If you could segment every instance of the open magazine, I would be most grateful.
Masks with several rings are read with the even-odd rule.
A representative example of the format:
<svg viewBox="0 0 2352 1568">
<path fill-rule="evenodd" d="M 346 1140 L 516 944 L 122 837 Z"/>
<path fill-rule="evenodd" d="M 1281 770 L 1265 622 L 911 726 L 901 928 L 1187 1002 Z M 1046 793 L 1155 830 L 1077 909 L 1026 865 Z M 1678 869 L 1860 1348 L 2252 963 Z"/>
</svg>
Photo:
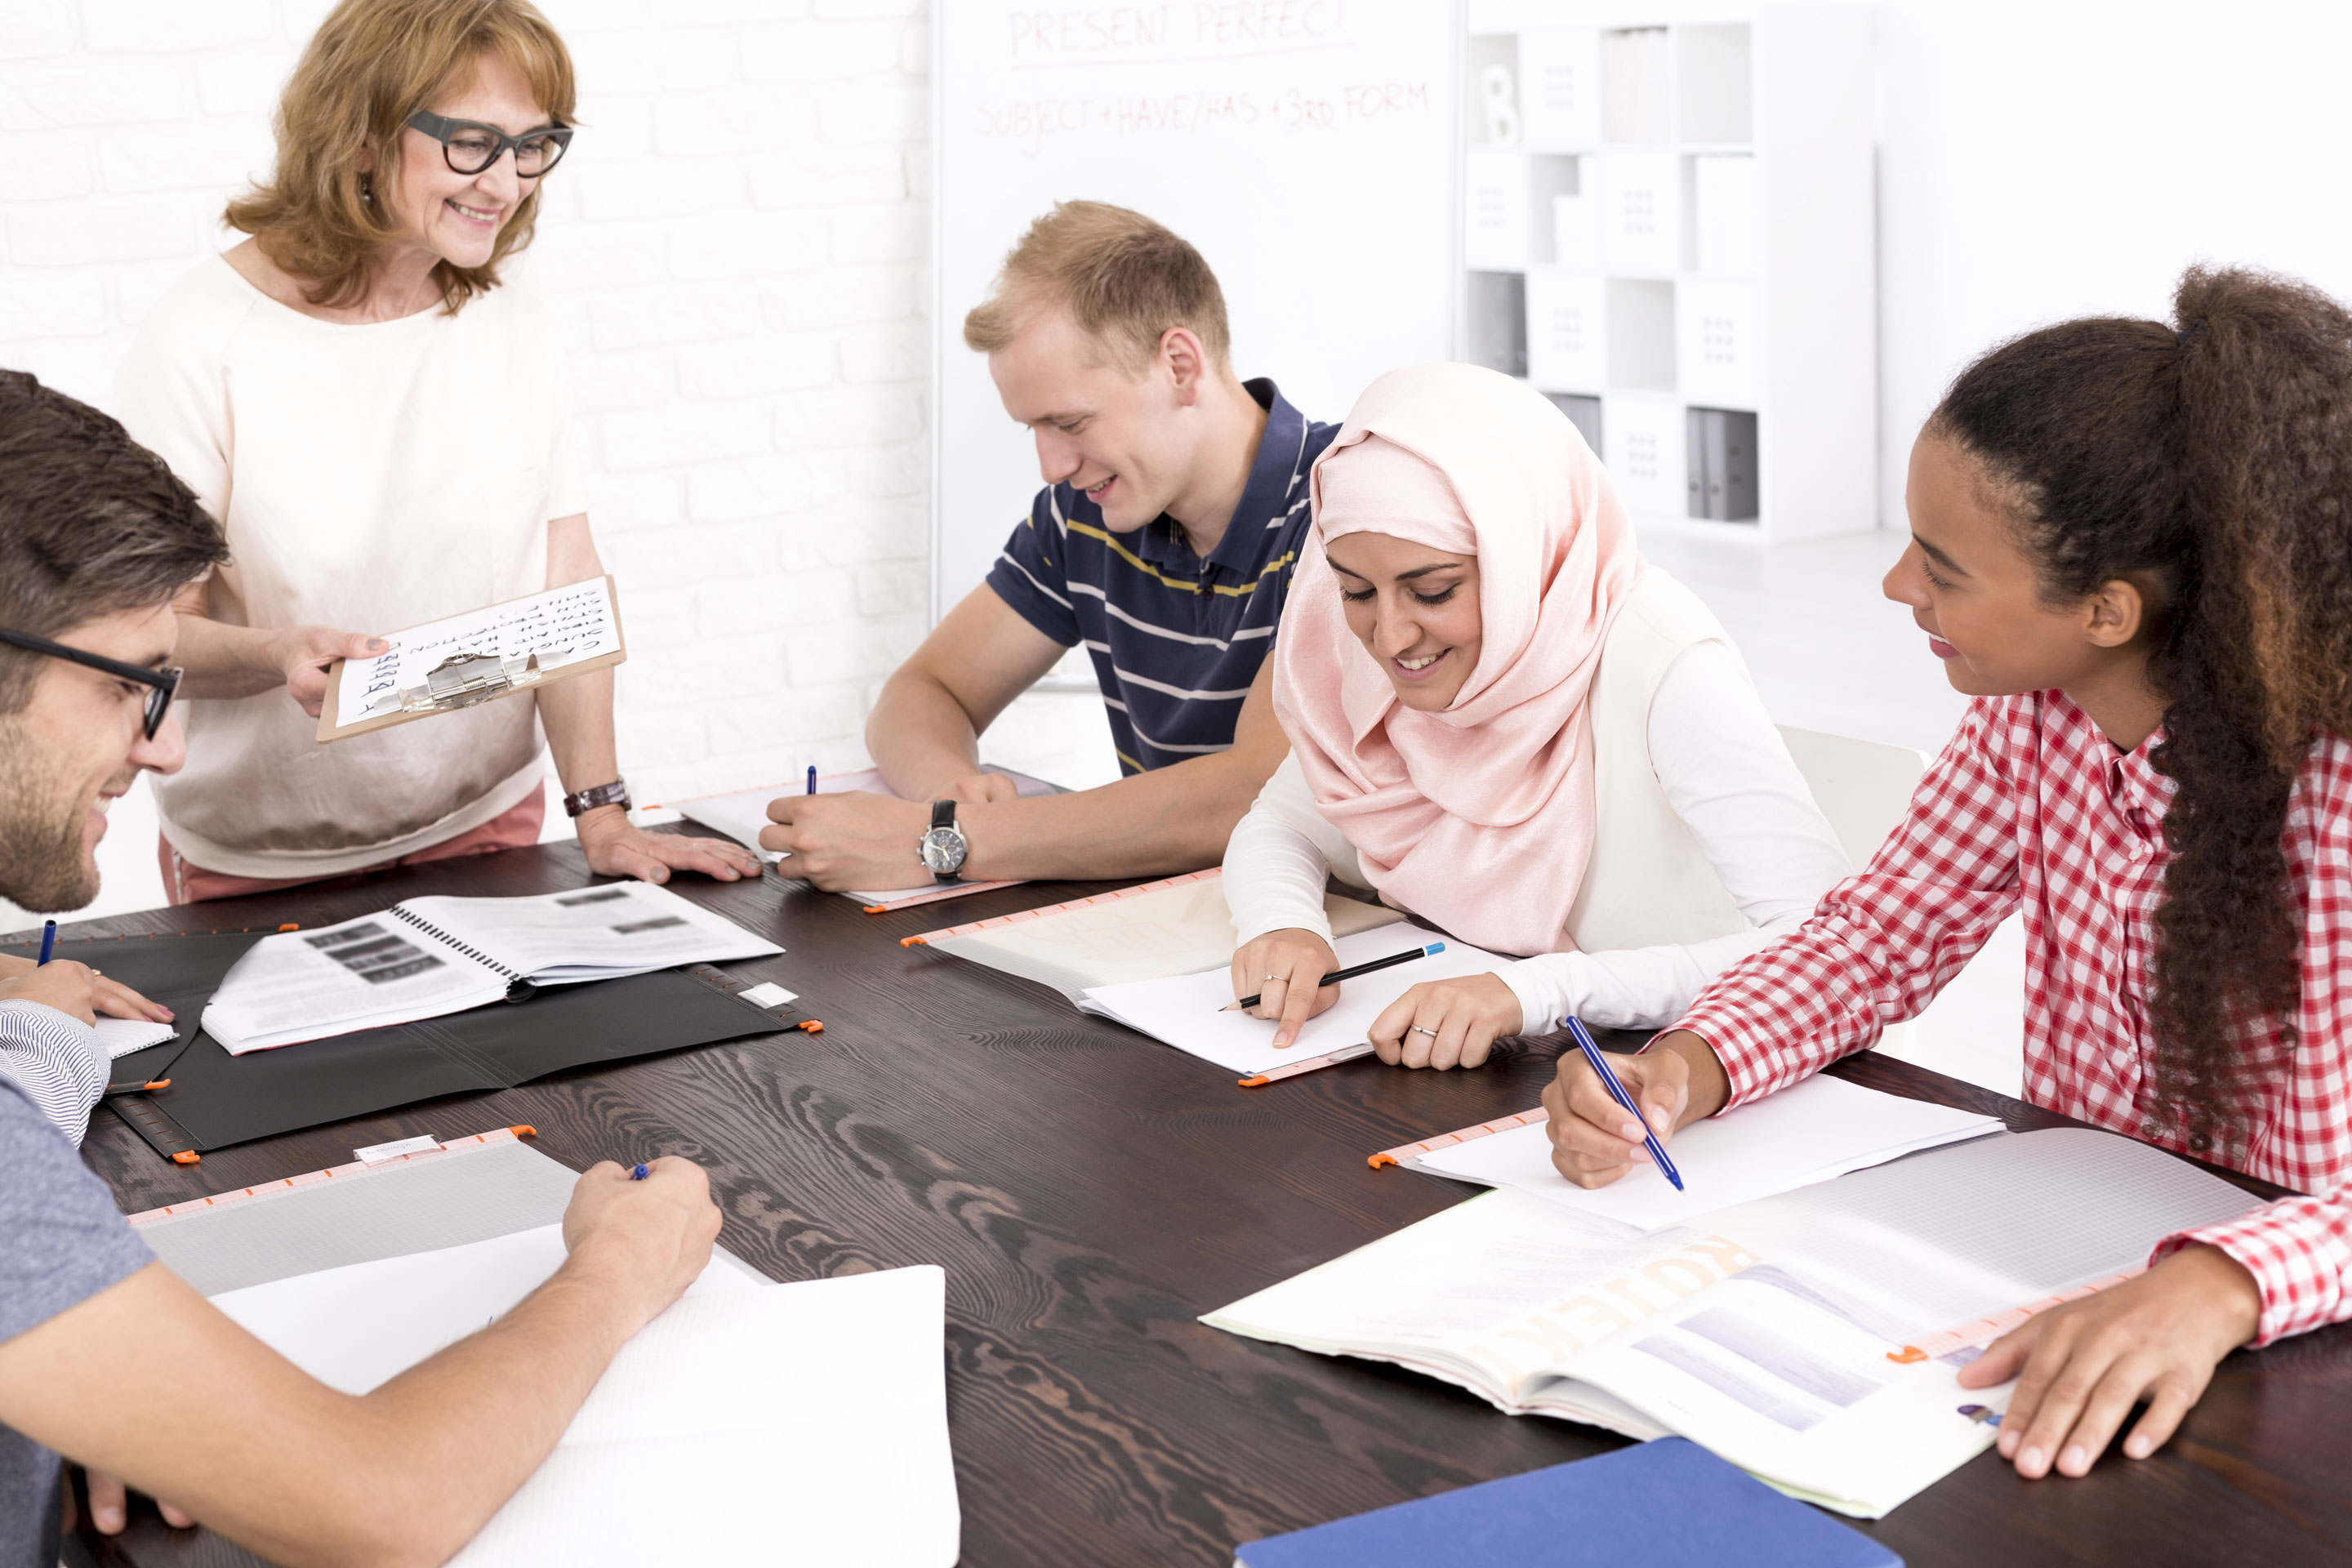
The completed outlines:
<svg viewBox="0 0 2352 1568">
<path fill-rule="evenodd" d="M 2249 1194 L 2147 1145 L 2092 1130 L 2063 1129 L 1982 1139 L 1717 1212 L 1672 1230 L 1633 1238 L 1525 1192 L 1508 1189 L 1480 1196 L 1202 1319 L 1235 1334 L 1405 1366 L 1473 1391 L 1506 1412 L 1576 1419 L 1643 1440 L 1679 1433 L 1789 1493 L 1856 1517 L 1878 1518 L 1988 1447 L 2011 1389 L 1962 1390 L 1955 1376 L 2001 1329 L 1953 1332 L 2141 1269 L 2153 1245 L 2172 1232 L 2232 1218 L 2258 1205 Z"/>
<path fill-rule="evenodd" d="M 255 944 L 228 972 L 203 1015 L 204 1030 L 233 1055 L 436 1016 L 502 1000 L 522 1000 L 537 986 L 616 978 L 688 963 L 720 962 L 781 953 L 783 949 L 659 886 L 629 881 L 520 898 L 422 897 L 331 927 L 274 934 Z"/>
</svg>

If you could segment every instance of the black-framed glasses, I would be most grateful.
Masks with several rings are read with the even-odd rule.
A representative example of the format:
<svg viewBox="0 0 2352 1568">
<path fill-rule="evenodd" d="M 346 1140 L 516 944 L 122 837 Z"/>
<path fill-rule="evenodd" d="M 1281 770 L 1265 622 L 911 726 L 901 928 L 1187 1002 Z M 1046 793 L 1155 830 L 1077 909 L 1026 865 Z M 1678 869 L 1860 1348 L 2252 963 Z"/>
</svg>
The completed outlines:
<svg viewBox="0 0 2352 1568">
<path fill-rule="evenodd" d="M 552 124 L 509 136 L 495 126 L 420 111 L 408 118 L 406 125 L 440 142 L 447 166 L 454 172 L 469 176 L 483 174 L 510 149 L 515 155 L 517 175 L 533 179 L 551 171 L 568 148 L 574 128 Z"/>
<path fill-rule="evenodd" d="M 122 679 L 142 684 L 150 689 L 144 700 L 143 719 L 145 738 L 152 740 L 162 727 L 185 670 L 178 667 L 159 669 L 135 665 L 14 631 L 0 628 L 0 642 L 40 655 L 83 665 Z"/>
</svg>

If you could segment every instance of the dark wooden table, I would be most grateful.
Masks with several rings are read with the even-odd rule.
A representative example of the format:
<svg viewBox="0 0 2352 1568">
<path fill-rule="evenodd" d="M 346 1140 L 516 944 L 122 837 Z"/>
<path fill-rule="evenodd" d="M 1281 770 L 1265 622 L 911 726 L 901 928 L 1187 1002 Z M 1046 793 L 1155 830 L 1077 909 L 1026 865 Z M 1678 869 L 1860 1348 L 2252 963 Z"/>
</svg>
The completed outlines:
<svg viewBox="0 0 2352 1568">
<path fill-rule="evenodd" d="M 446 1137 L 528 1121 L 545 1152 L 571 1165 L 682 1153 L 706 1165 L 725 1214 L 724 1246 L 782 1281 L 929 1262 L 946 1268 L 948 1392 L 968 1564 L 1224 1565 L 1237 1542 L 1614 1447 L 1616 1437 L 1559 1421 L 1501 1415 L 1469 1394 L 1403 1372 L 1247 1341 L 1200 1326 L 1196 1316 L 1435 1213 L 1475 1190 L 1399 1169 L 1370 1170 L 1368 1152 L 1531 1106 L 1552 1068 L 1552 1050 L 1534 1049 L 1475 1072 L 1411 1073 L 1364 1061 L 1247 1092 L 1226 1072 L 1074 1009 L 1050 991 L 897 942 L 898 937 L 1091 891 L 1036 884 L 880 917 L 775 877 L 732 888 L 683 877 L 677 890 L 784 944 L 784 956 L 728 968 L 795 990 L 826 1030 L 689 1050 L 419 1106 L 210 1153 L 194 1169 L 168 1165 L 108 1112 L 98 1114 L 84 1152 L 130 1212 L 341 1163 L 355 1147 L 426 1132 Z M 2312 1561 L 2352 1556 L 2352 1328 L 2340 1327 L 2229 1360 L 2174 1443 L 2144 1463 L 2109 1455 L 2087 1479 L 2023 1483 L 1988 1453 L 1868 1529 L 1915 1565 Z M 588 881 L 579 852 L 566 845 L 521 850 L 268 895 L 92 922 L 79 930 L 131 933 L 331 923 L 419 893 L 529 894 Z M 1866 1059 L 1833 1070 L 1882 1089 L 1983 1110 L 2021 1131 L 2064 1120 L 1920 1068 Z M 188 1564 L 244 1559 L 198 1532 L 167 1532 L 150 1513 L 101 1557 Z"/>
</svg>

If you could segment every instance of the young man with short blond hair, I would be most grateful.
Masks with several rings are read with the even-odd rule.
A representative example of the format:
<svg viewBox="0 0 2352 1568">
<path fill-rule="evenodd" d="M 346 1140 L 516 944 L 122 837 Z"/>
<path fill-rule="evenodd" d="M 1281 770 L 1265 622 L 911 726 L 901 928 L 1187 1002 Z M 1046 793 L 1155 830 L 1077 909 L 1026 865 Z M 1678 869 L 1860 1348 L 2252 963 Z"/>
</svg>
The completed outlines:
<svg viewBox="0 0 2352 1568">
<path fill-rule="evenodd" d="M 909 886 L 924 879 L 1138 878 L 1210 866 L 1287 748 L 1271 709 L 1269 652 L 1308 521 L 1307 474 L 1338 429 L 1306 419 L 1265 379 L 1242 383 L 1231 371 L 1224 300 L 1213 274 L 1192 246 L 1145 216 L 1105 204 L 1072 201 L 1037 219 L 1009 255 L 989 299 L 965 318 L 965 342 L 984 354 L 1007 412 L 1033 433 L 1045 485 L 985 581 L 954 607 L 886 685 L 866 724 L 867 746 L 898 799 L 867 794 L 785 797 L 772 803 L 763 847 L 792 852 L 791 872 L 833 889 Z M 979 771 L 977 736 L 1071 647 L 1085 645 L 1093 659 L 1124 777 L 1079 794 L 1018 799 L 1011 780 Z"/>
</svg>

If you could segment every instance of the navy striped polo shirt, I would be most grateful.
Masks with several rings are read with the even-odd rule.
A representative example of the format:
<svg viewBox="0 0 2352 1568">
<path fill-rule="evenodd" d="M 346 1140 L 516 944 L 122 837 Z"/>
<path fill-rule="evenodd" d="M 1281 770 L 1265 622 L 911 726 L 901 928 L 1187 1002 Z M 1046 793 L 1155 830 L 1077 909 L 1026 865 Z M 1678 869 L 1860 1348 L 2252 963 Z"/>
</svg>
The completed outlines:
<svg viewBox="0 0 2352 1568">
<path fill-rule="evenodd" d="M 1134 773 L 1231 748 L 1243 702 L 1271 646 L 1309 521 L 1308 470 L 1338 433 L 1338 426 L 1309 421 L 1279 395 L 1274 382 L 1258 378 L 1244 384 L 1268 415 L 1250 478 L 1224 536 L 1205 560 L 1194 554 L 1182 530 L 1164 514 L 1133 534 L 1117 535 L 1104 526 L 1098 506 L 1066 483 L 1041 489 L 1026 520 L 1017 527 L 987 578 L 995 593 L 1048 638 L 1066 647 L 1085 645 L 1094 662 L 1123 773 Z"/>
</svg>

